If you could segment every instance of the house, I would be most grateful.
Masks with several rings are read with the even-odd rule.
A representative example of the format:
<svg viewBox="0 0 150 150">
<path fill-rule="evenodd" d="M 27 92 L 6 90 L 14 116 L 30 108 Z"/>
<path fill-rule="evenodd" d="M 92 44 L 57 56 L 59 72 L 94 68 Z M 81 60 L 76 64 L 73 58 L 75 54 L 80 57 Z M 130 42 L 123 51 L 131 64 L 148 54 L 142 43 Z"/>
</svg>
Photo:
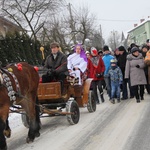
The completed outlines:
<svg viewBox="0 0 150 150">
<path fill-rule="evenodd" d="M 150 39 L 150 18 L 149 16 L 147 20 L 143 19 L 140 20 L 140 24 L 134 24 L 134 28 L 129 31 L 128 32 L 128 39 L 129 43 L 136 43 L 137 45 L 141 45 L 146 42 L 147 39 Z"/>
<path fill-rule="evenodd" d="M 5 37 L 6 35 L 6 33 L 13 33 L 17 31 L 22 31 L 22 29 L 17 25 L 5 18 L 1 16 L 0 17 L 0 37 Z"/>
</svg>

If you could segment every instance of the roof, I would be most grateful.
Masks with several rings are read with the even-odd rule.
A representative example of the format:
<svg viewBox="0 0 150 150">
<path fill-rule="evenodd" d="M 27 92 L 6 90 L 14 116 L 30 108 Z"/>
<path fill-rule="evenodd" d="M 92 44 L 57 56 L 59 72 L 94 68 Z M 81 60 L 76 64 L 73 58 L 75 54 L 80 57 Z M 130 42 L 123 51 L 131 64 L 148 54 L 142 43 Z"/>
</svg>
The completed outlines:
<svg viewBox="0 0 150 150">
<path fill-rule="evenodd" d="M 20 30 L 22 30 L 21 27 L 20 27 L 14 23 L 5 18 L 1 16 L 0 17 L 0 22 L 3 22 L 8 24 Z"/>
<path fill-rule="evenodd" d="M 128 33 L 129 33 L 134 30 L 148 22 L 150 22 L 150 18 L 148 18 L 148 19 L 139 24 L 135 27 L 127 32 Z"/>
</svg>

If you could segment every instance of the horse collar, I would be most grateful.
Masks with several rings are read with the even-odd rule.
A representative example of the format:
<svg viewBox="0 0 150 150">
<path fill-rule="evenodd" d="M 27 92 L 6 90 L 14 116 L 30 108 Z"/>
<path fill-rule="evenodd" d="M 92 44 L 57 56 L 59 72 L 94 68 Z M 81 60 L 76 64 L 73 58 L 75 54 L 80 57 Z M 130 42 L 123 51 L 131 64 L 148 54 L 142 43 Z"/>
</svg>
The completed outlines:
<svg viewBox="0 0 150 150">
<path fill-rule="evenodd" d="M 17 92 L 19 92 L 19 85 L 18 81 L 16 77 L 13 73 L 8 71 L 9 70 L 4 69 L 0 69 L 1 76 L 3 80 L 2 79 L 3 84 L 3 86 L 4 84 L 7 89 L 9 98 L 10 98 L 10 101 L 15 101 L 16 99 L 16 94 L 18 94 L 14 91 L 11 80 L 10 79 L 10 78 L 6 73 L 10 74 L 13 78 L 15 82 L 16 86 Z"/>
</svg>

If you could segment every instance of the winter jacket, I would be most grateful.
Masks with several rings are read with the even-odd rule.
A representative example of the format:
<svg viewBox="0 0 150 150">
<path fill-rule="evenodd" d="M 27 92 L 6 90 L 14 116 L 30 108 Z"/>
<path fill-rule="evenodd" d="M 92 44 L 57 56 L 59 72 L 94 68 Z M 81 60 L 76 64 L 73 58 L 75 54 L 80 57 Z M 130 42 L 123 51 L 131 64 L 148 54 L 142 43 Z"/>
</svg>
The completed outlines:
<svg viewBox="0 0 150 150">
<path fill-rule="evenodd" d="M 125 69 L 127 56 L 127 52 L 125 50 L 124 52 L 121 56 L 120 54 L 118 58 L 118 63 L 117 63 L 122 72 L 123 76 L 123 79 L 125 74 Z"/>
<path fill-rule="evenodd" d="M 147 67 L 147 71 L 146 74 L 148 77 L 148 82 L 150 85 L 150 60 L 149 59 L 145 59 L 145 63 Z M 148 54 L 150 51 L 150 50 L 147 52 Z"/>
<path fill-rule="evenodd" d="M 108 77 L 110 77 L 110 80 L 114 82 L 119 82 L 121 84 L 123 80 L 123 76 L 121 70 L 117 65 L 115 69 L 110 68 L 108 72 Z"/>
<path fill-rule="evenodd" d="M 93 74 L 94 68 L 93 64 L 92 63 L 91 59 L 88 58 L 87 70 L 87 74 L 88 78 L 94 78 Z"/>
<path fill-rule="evenodd" d="M 144 69 L 145 75 L 148 76 L 148 65 L 146 65 Z M 146 52 L 142 52 L 142 55 L 145 60 L 146 54 Z"/>
<path fill-rule="evenodd" d="M 94 61 L 95 57 L 92 57 L 90 58 L 92 65 L 90 69 L 88 64 L 88 68 L 86 69 L 90 70 L 90 78 L 93 78 L 93 80 L 103 80 L 103 76 L 99 78 L 96 77 L 96 74 L 101 74 L 102 73 L 103 74 L 105 70 L 104 62 L 103 61 L 101 57 L 100 56 L 96 56 L 97 60 L 97 64 L 94 63 Z"/>
<path fill-rule="evenodd" d="M 104 76 L 108 76 L 108 72 L 110 68 L 110 60 L 115 58 L 114 57 L 114 56 L 111 55 L 111 54 L 107 54 L 103 56 L 103 59 L 102 57 L 105 67 L 105 69 Z"/>
<path fill-rule="evenodd" d="M 66 55 L 62 54 L 64 53 L 59 52 L 58 51 L 57 56 L 54 60 L 53 54 L 51 54 L 48 56 L 47 57 L 45 63 L 44 68 L 53 69 L 56 71 L 56 74 L 62 73 L 62 72 L 66 74 L 68 73 L 67 64 L 67 59 Z"/>
<path fill-rule="evenodd" d="M 125 78 L 129 79 L 130 77 L 131 85 L 132 86 L 139 85 L 143 85 L 147 84 L 146 81 L 145 73 L 144 72 L 144 68 L 145 66 L 142 54 L 140 53 L 138 57 L 136 57 L 131 54 L 128 55 L 127 58 L 126 66 L 125 71 Z M 139 65 L 139 68 L 135 66 Z"/>
</svg>

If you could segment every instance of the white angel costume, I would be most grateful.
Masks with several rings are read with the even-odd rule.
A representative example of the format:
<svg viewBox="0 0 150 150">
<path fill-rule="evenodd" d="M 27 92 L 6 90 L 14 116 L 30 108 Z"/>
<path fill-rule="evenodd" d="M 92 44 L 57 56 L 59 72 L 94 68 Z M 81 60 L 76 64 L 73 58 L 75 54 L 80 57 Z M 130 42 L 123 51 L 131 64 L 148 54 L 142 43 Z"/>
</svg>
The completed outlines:
<svg viewBox="0 0 150 150">
<path fill-rule="evenodd" d="M 80 54 L 74 53 L 75 54 L 71 54 L 67 59 L 68 62 L 67 65 L 68 70 L 71 70 L 70 75 L 76 77 L 74 78 L 78 78 L 79 79 L 79 83 L 77 84 L 82 85 L 81 80 L 81 72 L 84 73 L 87 67 L 87 62 L 83 59 L 85 58 L 80 57 Z M 75 67 L 79 68 L 79 70 L 74 70 Z"/>
</svg>

